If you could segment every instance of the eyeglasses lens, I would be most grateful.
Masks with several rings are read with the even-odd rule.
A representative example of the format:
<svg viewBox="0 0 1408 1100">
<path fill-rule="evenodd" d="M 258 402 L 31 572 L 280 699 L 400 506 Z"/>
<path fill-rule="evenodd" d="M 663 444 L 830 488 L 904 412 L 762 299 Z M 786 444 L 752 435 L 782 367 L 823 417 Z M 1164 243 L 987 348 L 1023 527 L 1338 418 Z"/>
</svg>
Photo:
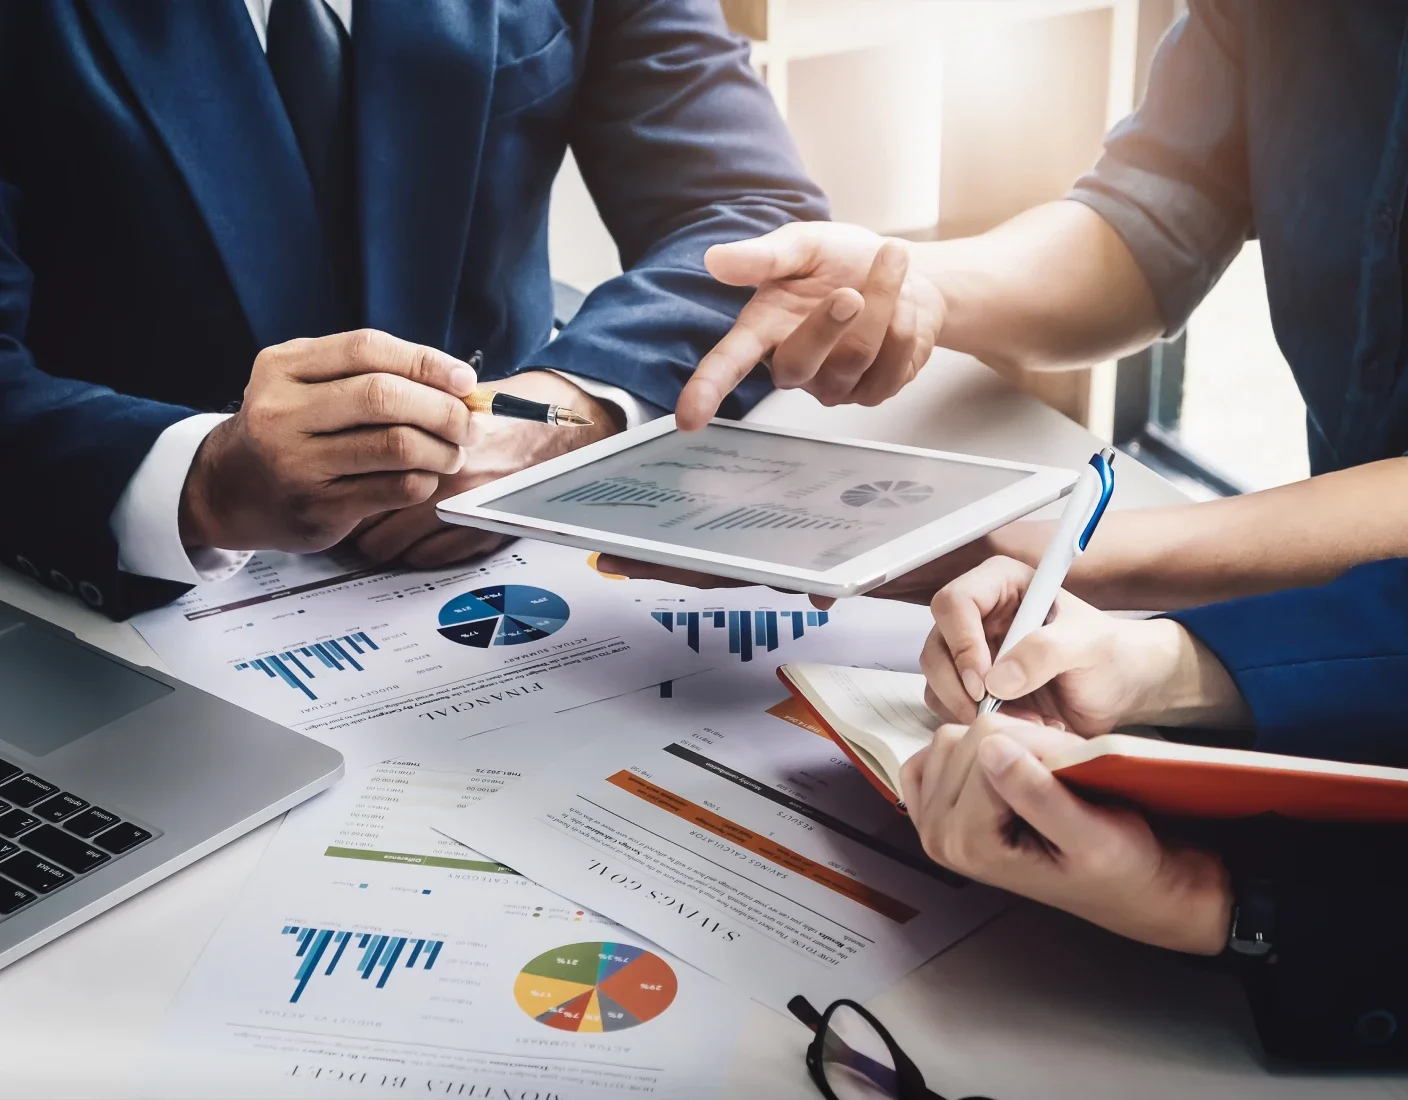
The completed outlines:
<svg viewBox="0 0 1408 1100">
<path fill-rule="evenodd" d="M 893 1058 L 883 1038 L 863 1016 L 848 1006 L 842 1005 L 833 1012 L 823 1039 L 822 1061 L 825 1079 L 838 1100 L 899 1100 L 898 1081 Z"/>
</svg>

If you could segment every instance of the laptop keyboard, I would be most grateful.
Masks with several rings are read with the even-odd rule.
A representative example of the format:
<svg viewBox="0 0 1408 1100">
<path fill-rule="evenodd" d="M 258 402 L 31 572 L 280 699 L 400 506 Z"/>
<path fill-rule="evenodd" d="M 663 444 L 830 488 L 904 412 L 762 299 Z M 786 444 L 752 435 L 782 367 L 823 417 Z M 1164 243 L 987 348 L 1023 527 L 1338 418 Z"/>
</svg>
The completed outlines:
<svg viewBox="0 0 1408 1100">
<path fill-rule="evenodd" d="M 154 834 L 0 758 L 0 921 L 150 841 Z"/>
</svg>

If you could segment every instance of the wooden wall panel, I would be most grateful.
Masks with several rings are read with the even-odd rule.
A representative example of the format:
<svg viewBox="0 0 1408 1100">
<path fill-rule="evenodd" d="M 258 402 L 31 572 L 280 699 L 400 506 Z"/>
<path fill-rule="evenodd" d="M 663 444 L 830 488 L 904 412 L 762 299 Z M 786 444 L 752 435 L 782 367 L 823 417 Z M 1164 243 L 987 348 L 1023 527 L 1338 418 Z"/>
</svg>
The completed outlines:
<svg viewBox="0 0 1408 1100">
<path fill-rule="evenodd" d="M 755 40 L 766 41 L 768 37 L 768 0 L 721 0 L 725 16 L 732 28 L 737 32 Z"/>
</svg>

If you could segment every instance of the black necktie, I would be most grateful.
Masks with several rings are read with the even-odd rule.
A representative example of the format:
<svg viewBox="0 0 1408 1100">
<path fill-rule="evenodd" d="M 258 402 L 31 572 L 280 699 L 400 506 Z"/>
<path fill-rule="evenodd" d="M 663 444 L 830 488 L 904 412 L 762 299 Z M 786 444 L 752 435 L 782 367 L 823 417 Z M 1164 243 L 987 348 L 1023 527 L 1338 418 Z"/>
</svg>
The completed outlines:
<svg viewBox="0 0 1408 1100">
<path fill-rule="evenodd" d="M 337 274 L 340 319 L 346 329 L 357 326 L 360 314 L 357 235 L 355 223 L 351 59 L 349 36 L 340 21 L 323 0 L 272 0 L 267 25 L 267 58 L 308 171 Z"/>
</svg>

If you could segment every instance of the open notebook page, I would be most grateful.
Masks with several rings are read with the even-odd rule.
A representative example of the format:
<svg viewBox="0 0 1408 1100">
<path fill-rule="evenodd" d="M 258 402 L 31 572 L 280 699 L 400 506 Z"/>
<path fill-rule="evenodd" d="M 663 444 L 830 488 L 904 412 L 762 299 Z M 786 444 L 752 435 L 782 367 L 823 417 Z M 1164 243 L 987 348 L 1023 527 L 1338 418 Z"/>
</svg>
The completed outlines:
<svg viewBox="0 0 1408 1100">
<path fill-rule="evenodd" d="M 924 706 L 925 679 L 922 675 L 824 664 L 798 663 L 787 667 L 814 705 L 819 703 L 836 730 L 885 761 L 887 772 L 892 765 L 897 771 L 913 754 L 929 745 L 941 721 Z"/>
</svg>

